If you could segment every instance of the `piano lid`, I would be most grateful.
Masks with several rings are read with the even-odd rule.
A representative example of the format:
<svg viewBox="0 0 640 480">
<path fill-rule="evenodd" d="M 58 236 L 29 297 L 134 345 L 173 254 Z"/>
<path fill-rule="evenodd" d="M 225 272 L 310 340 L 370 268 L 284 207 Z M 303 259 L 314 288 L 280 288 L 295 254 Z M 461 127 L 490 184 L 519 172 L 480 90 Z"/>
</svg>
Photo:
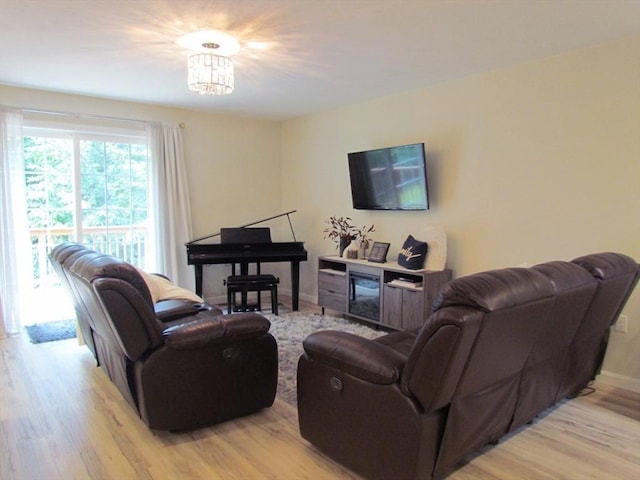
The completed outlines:
<svg viewBox="0 0 640 480">
<path fill-rule="evenodd" d="M 233 227 L 239 229 L 244 229 L 247 227 L 270 220 L 284 216 L 288 216 L 287 217 L 294 241 L 296 241 L 295 233 L 291 221 L 290 214 L 298 211 L 296 210 L 293 210 L 276 215 L 243 225 L 239 227 Z M 222 227 L 221 231 L 207 236 L 195 239 L 186 243 L 187 246 L 191 245 L 206 239 L 218 236 L 221 236 L 222 230 L 227 230 Z M 266 241 L 256 242 L 244 242 L 244 241 L 234 243 L 269 243 L 271 242 L 270 233 L 269 234 L 269 240 L 265 242 Z M 221 243 L 233 243 L 235 242 L 225 242 L 221 239 Z M 268 228 L 265 230 L 269 230 Z"/>
</svg>

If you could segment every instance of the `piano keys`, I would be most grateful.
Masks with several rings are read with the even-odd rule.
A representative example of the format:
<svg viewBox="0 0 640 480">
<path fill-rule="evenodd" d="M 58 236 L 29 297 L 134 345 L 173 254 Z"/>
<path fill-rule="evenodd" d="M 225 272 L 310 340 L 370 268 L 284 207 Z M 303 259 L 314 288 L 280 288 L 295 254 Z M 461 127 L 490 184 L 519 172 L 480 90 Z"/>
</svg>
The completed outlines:
<svg viewBox="0 0 640 480">
<path fill-rule="evenodd" d="M 299 273 L 300 261 L 307 261 L 307 252 L 304 248 L 304 243 L 299 241 L 287 242 L 271 242 L 268 229 L 246 229 L 249 226 L 286 215 L 287 217 L 296 210 L 260 220 L 232 229 L 224 229 L 226 236 L 225 242 L 217 243 L 197 243 L 206 239 L 220 235 L 220 232 L 212 235 L 191 241 L 186 244 L 187 256 L 187 263 L 195 267 L 196 294 L 202 297 L 203 285 L 203 266 L 215 264 L 233 264 L 235 269 L 235 263 L 240 265 L 240 274 L 247 274 L 249 263 L 290 262 L 290 267 L 292 298 L 292 310 L 297 311 L 299 307 Z M 247 230 L 243 233 L 241 229 Z"/>
</svg>

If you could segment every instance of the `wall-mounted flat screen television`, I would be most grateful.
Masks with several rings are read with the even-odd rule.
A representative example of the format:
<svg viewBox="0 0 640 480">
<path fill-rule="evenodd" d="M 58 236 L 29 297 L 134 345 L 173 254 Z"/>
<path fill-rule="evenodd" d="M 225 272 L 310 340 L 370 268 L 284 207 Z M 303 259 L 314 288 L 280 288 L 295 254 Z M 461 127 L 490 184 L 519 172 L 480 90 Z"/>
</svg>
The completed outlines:
<svg viewBox="0 0 640 480">
<path fill-rule="evenodd" d="M 348 158 L 353 208 L 368 210 L 425 210 L 429 208 L 428 191 L 424 143 L 413 144 L 352 153 L 348 153 Z"/>
</svg>

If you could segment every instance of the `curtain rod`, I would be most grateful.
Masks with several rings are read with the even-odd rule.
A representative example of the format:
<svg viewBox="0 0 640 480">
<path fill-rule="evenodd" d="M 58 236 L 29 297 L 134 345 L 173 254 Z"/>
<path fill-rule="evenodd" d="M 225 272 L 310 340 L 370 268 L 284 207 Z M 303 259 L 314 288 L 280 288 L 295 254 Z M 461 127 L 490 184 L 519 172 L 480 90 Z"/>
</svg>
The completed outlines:
<svg viewBox="0 0 640 480">
<path fill-rule="evenodd" d="M 114 117 L 99 115 L 60 111 L 26 108 L 20 109 L 24 112 L 45 114 L 67 116 L 78 118 L 98 119 L 105 120 L 119 121 L 139 123 L 148 123 L 148 121 L 144 120 L 135 119 L 119 117 Z M 184 122 L 177 123 L 181 129 L 185 127 Z"/>
</svg>

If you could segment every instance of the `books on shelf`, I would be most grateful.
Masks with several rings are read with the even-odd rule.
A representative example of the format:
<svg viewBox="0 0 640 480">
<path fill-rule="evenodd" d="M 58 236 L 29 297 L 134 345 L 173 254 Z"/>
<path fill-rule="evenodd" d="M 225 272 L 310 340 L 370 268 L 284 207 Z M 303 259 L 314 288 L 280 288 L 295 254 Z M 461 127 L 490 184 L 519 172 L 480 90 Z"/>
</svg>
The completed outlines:
<svg viewBox="0 0 640 480">
<path fill-rule="evenodd" d="M 423 284 L 422 281 L 406 278 L 400 277 L 394 279 L 389 282 L 389 284 L 399 286 L 411 288 L 422 288 Z"/>
</svg>

